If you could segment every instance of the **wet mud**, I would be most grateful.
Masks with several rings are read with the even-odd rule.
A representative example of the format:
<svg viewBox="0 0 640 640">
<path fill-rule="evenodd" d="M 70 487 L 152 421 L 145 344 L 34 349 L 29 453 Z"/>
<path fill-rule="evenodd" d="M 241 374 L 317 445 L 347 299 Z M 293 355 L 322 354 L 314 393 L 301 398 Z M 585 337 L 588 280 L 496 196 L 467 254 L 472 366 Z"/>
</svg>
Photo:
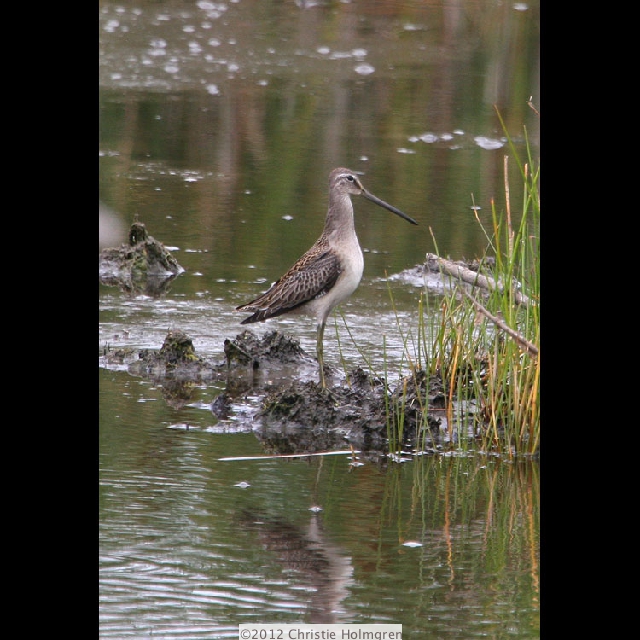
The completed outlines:
<svg viewBox="0 0 640 640">
<path fill-rule="evenodd" d="M 225 342 L 223 357 L 217 361 L 202 358 L 196 354 L 191 338 L 181 330 L 170 330 L 160 350 L 115 349 L 102 354 L 104 364 L 125 366 L 132 375 L 153 379 L 161 384 L 165 400 L 172 406 L 178 408 L 190 402 L 196 383 L 214 380 L 223 381 L 226 387 L 211 404 L 211 411 L 219 420 L 242 419 L 233 409 L 248 396 L 261 395 L 260 409 L 246 419 L 268 453 L 285 454 L 343 449 L 347 446 L 362 452 L 388 452 L 390 428 L 402 423 L 402 440 L 398 445 L 412 446 L 420 435 L 422 441 L 432 444 L 441 422 L 429 412 L 445 405 L 442 383 L 436 376 L 429 378 L 421 371 L 400 380 L 395 389 L 389 389 L 382 379 L 371 376 L 361 368 L 354 369 L 346 377 L 326 366 L 328 385 L 324 390 L 316 380 L 291 379 L 298 368 L 317 364 L 314 358 L 305 352 L 296 339 L 277 331 L 268 331 L 261 337 L 248 330 Z M 277 371 L 280 366 L 284 376 L 271 375 L 267 378 L 256 374 L 262 370 Z"/>
</svg>

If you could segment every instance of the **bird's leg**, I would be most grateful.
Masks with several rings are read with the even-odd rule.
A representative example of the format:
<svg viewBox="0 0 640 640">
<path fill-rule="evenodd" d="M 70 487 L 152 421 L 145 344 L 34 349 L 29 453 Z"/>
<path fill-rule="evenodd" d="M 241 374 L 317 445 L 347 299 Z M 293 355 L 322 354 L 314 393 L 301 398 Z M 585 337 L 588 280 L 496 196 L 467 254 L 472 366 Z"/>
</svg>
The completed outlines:
<svg viewBox="0 0 640 640">
<path fill-rule="evenodd" d="M 319 369 L 319 374 L 321 387 L 320 392 L 323 395 L 327 397 L 331 400 L 338 406 L 338 400 L 329 388 L 327 388 L 325 378 L 324 372 L 323 349 L 323 337 L 326 320 L 326 318 L 322 323 L 317 325 L 317 357 Z"/>
<path fill-rule="evenodd" d="M 323 352 L 323 337 L 325 322 L 323 321 L 317 325 L 317 359 L 319 367 L 319 371 L 320 381 L 322 389 L 326 388 L 324 373 Z"/>
</svg>

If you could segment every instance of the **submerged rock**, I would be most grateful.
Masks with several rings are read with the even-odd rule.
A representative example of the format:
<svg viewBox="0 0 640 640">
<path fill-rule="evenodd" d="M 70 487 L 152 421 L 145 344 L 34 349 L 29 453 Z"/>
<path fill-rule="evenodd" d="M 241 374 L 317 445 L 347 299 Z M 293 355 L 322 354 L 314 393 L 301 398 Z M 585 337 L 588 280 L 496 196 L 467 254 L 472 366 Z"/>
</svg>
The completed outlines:
<svg viewBox="0 0 640 640">
<path fill-rule="evenodd" d="M 163 293 L 170 282 L 184 271 L 177 261 L 161 242 L 149 235 L 144 224 L 136 221 L 131 226 L 129 233 L 129 244 L 123 244 L 119 247 L 102 249 L 99 256 L 99 277 L 101 283 L 110 286 L 117 286 L 127 293 L 141 293 L 154 296 Z"/>
</svg>

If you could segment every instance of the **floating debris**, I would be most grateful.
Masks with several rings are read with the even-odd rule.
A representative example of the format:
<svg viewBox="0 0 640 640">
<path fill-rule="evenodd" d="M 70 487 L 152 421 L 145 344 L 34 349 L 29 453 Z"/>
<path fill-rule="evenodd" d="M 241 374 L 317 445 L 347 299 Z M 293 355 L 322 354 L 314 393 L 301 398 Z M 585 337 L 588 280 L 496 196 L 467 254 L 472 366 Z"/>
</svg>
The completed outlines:
<svg viewBox="0 0 640 640">
<path fill-rule="evenodd" d="M 397 453 L 389 453 L 387 456 L 388 459 L 396 463 L 403 463 L 408 462 L 412 460 L 412 458 L 402 456 Z"/>
<path fill-rule="evenodd" d="M 375 72 L 375 67 L 367 63 L 361 63 L 354 68 L 355 72 L 361 75 L 368 75 Z"/>
<path fill-rule="evenodd" d="M 474 142 L 480 147 L 487 150 L 494 150 L 503 147 L 506 142 L 504 138 L 499 140 L 497 139 L 488 138 L 483 136 L 474 136 Z"/>
</svg>

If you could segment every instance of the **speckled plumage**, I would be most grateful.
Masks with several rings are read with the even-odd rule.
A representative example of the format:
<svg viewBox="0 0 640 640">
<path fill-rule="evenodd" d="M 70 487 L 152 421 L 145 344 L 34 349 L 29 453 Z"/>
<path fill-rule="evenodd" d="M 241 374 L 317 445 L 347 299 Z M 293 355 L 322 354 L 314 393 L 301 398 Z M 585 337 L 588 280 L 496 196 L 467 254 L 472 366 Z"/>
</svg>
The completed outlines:
<svg viewBox="0 0 640 640">
<path fill-rule="evenodd" d="M 362 276 L 364 262 L 354 225 L 354 213 L 350 195 L 360 195 L 404 218 L 413 224 L 418 224 L 402 212 L 374 196 L 365 190 L 355 172 L 345 168 L 336 168 L 329 175 L 329 205 L 322 234 L 314 244 L 287 272 L 264 293 L 249 303 L 238 306 L 235 310 L 254 312 L 240 324 L 262 321 L 285 313 L 302 311 L 315 315 L 317 322 L 317 352 L 322 386 L 325 387 L 322 356 L 322 346 L 324 327 L 331 310 L 351 295 L 357 287 Z"/>
<path fill-rule="evenodd" d="M 245 324 L 260 321 L 299 309 L 302 305 L 327 294 L 335 284 L 342 271 L 340 261 L 336 253 L 332 252 L 327 241 L 323 236 L 266 292 L 250 303 L 240 306 L 236 310 L 256 312 L 240 323 Z"/>
</svg>

